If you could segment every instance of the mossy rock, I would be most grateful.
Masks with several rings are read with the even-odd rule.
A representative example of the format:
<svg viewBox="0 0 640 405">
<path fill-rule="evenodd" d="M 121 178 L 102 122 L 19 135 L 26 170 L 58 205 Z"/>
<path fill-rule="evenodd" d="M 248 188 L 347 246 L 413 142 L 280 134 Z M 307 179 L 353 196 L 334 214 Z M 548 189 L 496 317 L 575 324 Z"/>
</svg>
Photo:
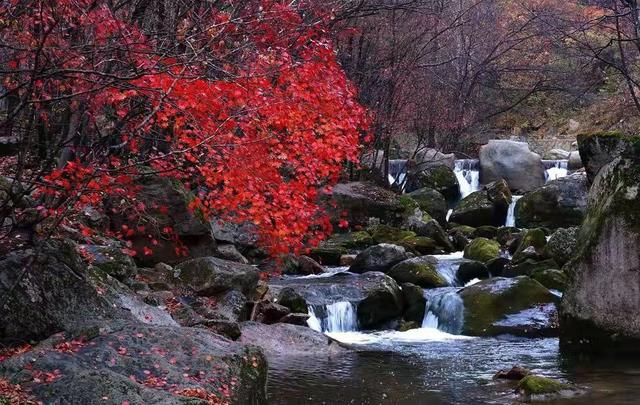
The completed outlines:
<svg viewBox="0 0 640 405">
<path fill-rule="evenodd" d="M 301 313 L 308 314 L 308 305 L 305 299 L 292 288 L 288 287 L 284 287 L 280 292 L 278 296 L 277 303 L 289 309 L 293 313 Z"/>
<path fill-rule="evenodd" d="M 323 265 L 332 266 L 339 266 L 340 264 L 342 255 L 349 253 L 344 247 L 336 246 L 331 246 L 327 245 L 311 249 L 308 256 L 319 263 Z"/>
<path fill-rule="evenodd" d="M 478 227 L 471 235 L 473 238 L 482 237 L 492 239 L 496 238 L 498 229 L 497 227 L 488 225 Z"/>
<path fill-rule="evenodd" d="M 515 277 L 525 275 L 529 276 L 537 272 L 552 269 L 556 269 L 560 266 L 552 259 L 547 259 L 539 261 L 535 259 L 530 258 L 522 261 L 518 263 L 512 263 L 506 266 L 503 271 L 503 276 L 508 277 Z"/>
<path fill-rule="evenodd" d="M 456 277 L 459 283 L 463 285 L 472 280 L 477 278 L 480 279 L 487 279 L 490 275 L 487 267 L 484 263 L 476 261 L 466 261 L 461 263 L 459 267 L 457 272 Z"/>
<path fill-rule="evenodd" d="M 571 386 L 557 381 L 550 378 L 532 375 L 530 375 L 523 378 L 519 383 L 517 389 L 520 392 L 527 396 L 537 395 L 554 394 L 564 390 L 570 390 Z"/>
<path fill-rule="evenodd" d="M 416 285 L 409 283 L 403 283 L 401 286 L 404 304 L 404 312 L 403 317 L 405 321 L 414 322 L 419 325 L 421 324 L 425 314 L 426 300 L 423 289 Z"/>
<path fill-rule="evenodd" d="M 412 192 L 422 188 L 429 188 L 437 191 L 443 195 L 448 202 L 455 202 L 459 197 L 459 184 L 455 175 L 452 169 L 444 165 L 438 165 L 426 169 L 417 173 L 410 171 L 407 175 L 407 182 L 405 188 L 407 192 Z"/>
<path fill-rule="evenodd" d="M 439 191 L 429 188 L 422 188 L 409 193 L 409 196 L 416 201 L 420 209 L 428 214 L 432 218 L 437 220 L 443 227 L 446 223 L 446 218 L 448 207 L 446 199 Z"/>
<path fill-rule="evenodd" d="M 364 231 L 356 231 L 345 233 L 332 235 L 330 239 L 326 243 L 330 245 L 342 247 L 346 249 L 363 249 L 376 244 L 375 240 L 368 232 Z"/>
<path fill-rule="evenodd" d="M 541 269 L 533 272 L 531 276 L 533 279 L 539 282 L 544 286 L 550 289 L 559 291 L 564 292 L 566 288 L 567 280 L 567 275 L 563 271 L 555 269 Z"/>
<path fill-rule="evenodd" d="M 422 255 L 434 254 L 438 250 L 436 242 L 432 239 L 428 237 L 420 236 L 410 236 L 396 243 L 398 245 L 403 247 L 409 251 Z"/>
<path fill-rule="evenodd" d="M 640 139 L 639 135 L 634 135 L 626 134 L 620 131 L 600 131 L 596 132 L 579 134 L 577 137 L 581 159 L 584 165 L 589 183 L 593 182 L 600 169 L 621 155 L 623 151 L 629 147 Z"/>
<path fill-rule="evenodd" d="M 520 314 L 524 311 L 532 311 L 547 304 L 556 304 L 560 299 L 538 282 L 525 276 L 514 278 L 507 278 L 497 277 L 485 280 L 463 289 L 460 294 L 465 307 L 463 333 L 470 336 L 493 336 L 505 333 L 509 333 L 524 336 L 549 336 L 556 332 L 556 327 L 552 320 L 553 314 L 549 314 L 548 322 L 536 324 L 539 320 L 537 316 L 531 325 L 510 325 L 502 323 L 508 321 L 510 315 Z"/>
<path fill-rule="evenodd" d="M 405 332 L 409 330 L 422 328 L 421 327 L 421 323 L 420 323 L 416 321 L 402 321 L 399 326 L 397 330 L 401 332 Z"/>
<path fill-rule="evenodd" d="M 517 235 L 522 232 L 517 228 L 513 227 L 508 227 L 504 226 L 506 227 L 501 227 L 497 230 L 495 238 L 502 246 L 508 246 L 509 242 L 515 239 Z"/>
<path fill-rule="evenodd" d="M 437 261 L 434 257 L 425 256 L 406 260 L 392 267 L 387 274 L 400 283 L 409 283 L 417 285 L 424 288 L 431 288 L 444 287 L 448 285 L 447 281 L 438 273 L 436 269 Z"/>
<path fill-rule="evenodd" d="M 475 232 L 476 228 L 470 226 L 464 225 L 459 225 L 452 227 L 449 232 L 451 234 L 455 233 L 459 233 L 463 235 L 468 238 L 471 238 L 473 233 Z"/>
<path fill-rule="evenodd" d="M 369 228 L 368 231 L 371 235 L 377 244 L 384 243 L 389 243 L 393 244 L 404 240 L 411 237 L 415 237 L 416 233 L 412 231 L 404 230 L 387 225 L 378 225 Z"/>
<path fill-rule="evenodd" d="M 543 230 L 538 228 L 539 229 L 530 229 L 525 231 L 520 241 L 518 248 L 514 254 L 512 259 L 514 263 L 524 260 L 528 257 L 525 252 L 528 248 L 532 247 L 535 251 L 537 255 L 542 256 L 545 254 L 544 250 L 547 244 L 546 235 Z"/>
<path fill-rule="evenodd" d="M 459 224 L 477 227 L 488 225 L 493 226 L 501 226 L 505 223 L 509 206 L 512 200 L 512 196 L 508 186 L 504 180 L 500 180 L 486 185 L 480 190 L 469 195 L 462 200 L 454 210 L 450 217 L 450 221 Z"/>
<path fill-rule="evenodd" d="M 500 254 L 500 244 L 494 241 L 484 238 L 476 238 L 467 245 L 464 251 L 464 258 L 485 263 L 499 256 Z"/>
</svg>

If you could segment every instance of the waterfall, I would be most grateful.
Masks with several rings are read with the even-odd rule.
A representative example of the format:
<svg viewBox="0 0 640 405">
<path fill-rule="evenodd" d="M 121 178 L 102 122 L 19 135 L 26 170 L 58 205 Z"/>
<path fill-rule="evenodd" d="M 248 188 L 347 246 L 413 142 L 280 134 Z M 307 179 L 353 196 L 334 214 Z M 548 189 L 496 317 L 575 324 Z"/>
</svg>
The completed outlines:
<svg viewBox="0 0 640 405">
<path fill-rule="evenodd" d="M 470 194 L 480 189 L 480 186 L 478 160 L 468 159 L 463 159 L 461 160 L 456 160 L 455 163 L 454 172 L 458 181 L 460 190 L 461 198 L 465 198 Z"/>
<path fill-rule="evenodd" d="M 348 332 L 357 330 L 357 320 L 356 307 L 350 302 L 344 301 L 330 304 L 323 307 L 308 306 L 309 319 L 307 323 L 310 328 L 319 332 Z"/>
<path fill-rule="evenodd" d="M 517 201 L 523 197 L 519 195 L 513 195 L 512 197 L 512 201 L 509 206 L 505 224 L 505 226 L 510 227 L 514 227 L 515 225 L 515 210 Z"/>
<path fill-rule="evenodd" d="M 402 186 L 402 190 L 404 190 L 404 184 L 406 176 L 406 172 L 407 160 L 399 159 L 395 159 L 393 160 L 389 160 L 389 171 L 388 178 L 389 184 L 394 185 L 394 184 Z"/>
<path fill-rule="evenodd" d="M 542 160 L 545 167 L 545 174 L 547 182 L 558 179 L 564 177 L 568 175 L 568 160 Z"/>
<path fill-rule="evenodd" d="M 463 302 L 458 293 L 458 288 L 452 287 L 425 290 L 425 297 L 427 300 L 425 314 L 422 325 L 423 328 L 434 328 L 452 334 L 460 334 L 463 327 L 464 307 Z"/>
</svg>

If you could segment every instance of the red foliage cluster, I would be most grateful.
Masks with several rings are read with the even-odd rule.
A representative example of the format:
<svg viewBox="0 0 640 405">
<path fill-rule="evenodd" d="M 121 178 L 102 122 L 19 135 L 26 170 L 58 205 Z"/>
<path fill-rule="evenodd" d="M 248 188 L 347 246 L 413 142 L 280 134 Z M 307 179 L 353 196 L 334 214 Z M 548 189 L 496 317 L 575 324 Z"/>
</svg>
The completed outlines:
<svg viewBox="0 0 640 405">
<path fill-rule="evenodd" d="M 0 349 L 0 362 L 1 362 L 8 359 L 9 358 L 29 352 L 33 347 L 29 344 L 25 344 L 23 345 L 18 347 L 14 347 L 10 348 Z"/>
<path fill-rule="evenodd" d="M 17 0 L 0 4 L 0 36 L 12 45 L 3 86 L 30 104 L 45 127 L 56 118 L 54 108 L 64 102 L 64 108 L 82 117 L 83 135 L 80 139 L 63 140 L 59 148 L 74 157 L 36 179 L 43 215 L 68 221 L 88 207 L 110 214 L 125 214 L 132 224 L 126 229 L 111 230 L 113 235 L 125 240 L 137 233 L 145 235 L 144 225 L 138 220 L 147 208 L 137 197 L 136 179 L 150 170 L 180 182 L 194 194 L 189 207 L 206 218 L 217 217 L 234 222 L 251 222 L 257 225 L 263 245 L 273 253 L 295 251 L 321 240 L 331 227 L 318 205 L 319 194 L 338 180 L 342 162 L 357 160 L 359 139 L 370 123 L 367 112 L 356 102 L 355 90 L 345 76 L 320 19 L 308 24 L 301 10 L 274 0 L 251 1 L 217 9 L 196 9 L 187 14 L 178 31 L 177 42 L 194 50 L 174 55 L 161 51 L 159 38 L 146 36 L 125 9 L 116 11 L 106 0 L 55 0 L 40 3 L 30 12 L 34 2 Z M 172 230 L 167 228 L 165 238 L 175 240 Z M 82 233 L 89 237 L 93 230 L 83 227 Z M 151 254 L 152 242 L 141 254 Z"/>
<path fill-rule="evenodd" d="M 31 405 L 41 404 L 43 403 L 35 400 L 22 389 L 20 385 L 16 385 L 9 383 L 6 379 L 0 378 L 0 399 L 3 403 L 24 405 Z"/>
</svg>

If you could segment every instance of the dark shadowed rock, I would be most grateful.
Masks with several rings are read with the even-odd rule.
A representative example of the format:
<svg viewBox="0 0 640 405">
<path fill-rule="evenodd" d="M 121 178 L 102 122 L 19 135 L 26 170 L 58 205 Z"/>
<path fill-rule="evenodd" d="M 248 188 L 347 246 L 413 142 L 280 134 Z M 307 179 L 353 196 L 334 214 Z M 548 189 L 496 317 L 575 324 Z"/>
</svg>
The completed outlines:
<svg viewBox="0 0 640 405">
<path fill-rule="evenodd" d="M 420 189 L 427 188 L 435 190 L 441 194 L 447 201 L 452 202 L 456 201 L 460 197 L 459 184 L 452 168 L 445 165 L 438 165 L 425 168 L 425 167 L 415 164 L 415 162 L 409 161 L 408 165 L 407 178 L 405 187 L 405 191 L 409 193 Z"/>
<path fill-rule="evenodd" d="M 248 264 L 249 262 L 236 247 L 235 245 L 229 244 L 225 244 L 221 245 L 218 245 L 216 249 L 216 257 L 218 257 L 227 260 L 244 264 Z"/>
<path fill-rule="evenodd" d="M 258 271 L 252 266 L 225 260 L 213 257 L 203 257 L 186 261 L 175 267 L 175 276 L 183 285 L 189 288 L 199 295 L 208 296 L 218 294 L 229 290 L 236 289 L 241 291 L 245 294 L 252 294 L 256 287 L 259 279 Z"/>
<path fill-rule="evenodd" d="M 610 131 L 606 132 L 587 133 L 578 135 L 578 141 L 580 156 L 586 171 L 589 184 L 593 183 L 596 176 L 603 167 L 621 155 L 621 153 L 633 143 L 633 136 L 624 134 L 616 131 Z"/>
<path fill-rule="evenodd" d="M 380 272 L 386 272 L 398 263 L 411 257 L 410 256 L 403 247 L 389 244 L 381 244 L 367 248 L 358 254 L 355 259 L 349 270 L 354 273 L 361 273 L 373 271 Z"/>
<path fill-rule="evenodd" d="M 405 283 L 401 285 L 402 293 L 405 305 L 405 311 L 403 316 L 404 320 L 411 322 L 415 322 L 419 325 L 421 325 L 425 314 L 426 300 L 423 289 L 420 287 L 410 283 Z"/>
<path fill-rule="evenodd" d="M 530 374 L 531 374 L 531 371 L 525 368 L 519 366 L 515 366 L 508 370 L 500 370 L 494 375 L 494 379 L 502 379 L 513 380 L 518 381 Z"/>
<path fill-rule="evenodd" d="M 372 183 L 359 182 L 337 184 L 333 189 L 330 195 L 325 197 L 328 205 L 328 212 L 332 215 L 331 220 L 335 226 L 343 218 L 341 213 L 346 213 L 346 219 L 352 227 L 357 225 L 366 226 L 368 222 L 369 218 L 379 218 L 383 223 L 394 224 L 400 220 L 404 212 L 404 208 L 400 202 L 398 196 L 392 192 L 376 185 Z"/>
<path fill-rule="evenodd" d="M 267 324 L 272 324 L 277 322 L 285 316 L 289 314 L 291 310 L 285 306 L 267 300 L 263 300 L 256 303 L 254 308 L 254 312 L 255 316 L 253 319 L 259 322 Z"/>
<path fill-rule="evenodd" d="M 540 156 L 530 151 L 527 143 L 504 140 L 490 140 L 488 144 L 483 146 L 480 151 L 480 181 L 485 184 L 502 179 L 506 180 L 511 190 L 523 192 L 531 191 L 545 184 L 545 174 L 543 165 Z"/>
<path fill-rule="evenodd" d="M 565 348 L 582 352 L 616 352 L 640 354 L 640 318 L 629 314 L 640 314 L 640 204 L 640 140 L 635 146 L 601 169 L 590 190 L 587 214 L 579 233 L 575 257 L 564 266 L 570 279 L 563 300 L 561 318 L 562 328 L 561 345 Z"/>
<path fill-rule="evenodd" d="M 280 290 L 277 300 L 278 303 L 290 309 L 291 312 L 296 313 L 308 313 L 308 306 L 306 300 L 298 293 L 292 288 L 287 287 Z"/>
<path fill-rule="evenodd" d="M 460 265 L 456 274 L 456 278 L 461 285 L 463 285 L 470 281 L 474 279 L 485 279 L 491 276 L 490 275 L 487 267 L 484 263 L 476 261 L 463 261 Z"/>
<path fill-rule="evenodd" d="M 462 200 L 454 210 L 450 217 L 450 221 L 460 225 L 465 225 L 473 227 L 479 227 L 487 225 L 494 226 L 501 226 L 505 223 L 509 206 L 512 200 L 512 197 L 506 182 L 503 179 L 486 185 L 479 191 L 472 193 Z"/>
<path fill-rule="evenodd" d="M 516 204 L 515 213 L 516 226 L 520 228 L 528 228 L 543 227 L 553 229 L 561 227 L 568 227 L 580 225 L 585 215 L 588 189 L 585 175 L 581 173 L 577 173 L 551 181 L 545 185 L 524 195 Z"/>
<path fill-rule="evenodd" d="M 154 404 L 183 404 L 190 400 L 186 396 L 187 388 L 196 388 L 220 400 L 227 400 L 233 404 L 265 404 L 267 363 L 261 350 L 255 347 L 242 345 L 200 328 L 186 328 L 153 326 L 136 323 L 127 323 L 109 333 L 96 336 L 70 353 L 53 350 L 54 345 L 62 341 L 61 337 L 55 336 L 35 347 L 31 352 L 0 362 L 0 375 L 29 390 L 37 399 L 49 404 L 101 404 L 108 398 L 109 403 Z M 51 381 L 44 379 L 39 383 L 34 383 L 34 374 L 41 372 L 59 376 Z M 225 399 L 221 394 L 224 385 L 230 388 L 230 398 Z M 193 397 L 189 403 L 202 403 Z"/>
</svg>

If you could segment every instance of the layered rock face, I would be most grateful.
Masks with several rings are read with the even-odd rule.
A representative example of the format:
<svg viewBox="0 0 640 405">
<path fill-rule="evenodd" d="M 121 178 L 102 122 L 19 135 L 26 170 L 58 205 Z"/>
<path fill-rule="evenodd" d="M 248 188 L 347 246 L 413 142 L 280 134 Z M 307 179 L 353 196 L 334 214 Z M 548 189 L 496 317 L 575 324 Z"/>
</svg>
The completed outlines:
<svg viewBox="0 0 640 405">
<path fill-rule="evenodd" d="M 491 140 L 488 144 L 483 146 L 480 151 L 480 179 L 483 184 L 490 183 L 502 179 L 506 180 L 511 190 L 515 191 L 524 192 L 530 191 L 545 184 L 545 173 L 541 158 L 539 155 L 530 151 L 526 143 L 504 140 Z"/>
<path fill-rule="evenodd" d="M 582 134 L 577 137 L 578 141 L 580 156 L 586 170 L 588 181 L 591 184 L 602 167 L 611 162 L 630 146 L 633 140 L 632 137 L 615 131 L 601 132 L 586 134 Z"/>
<path fill-rule="evenodd" d="M 611 163 L 600 170 L 590 191 L 586 218 L 579 232 L 576 256 L 565 266 L 569 274 L 569 284 L 563 300 L 561 314 L 561 343 L 564 348 L 581 351 L 640 353 L 640 300 L 640 144 L 636 143 Z"/>
</svg>

